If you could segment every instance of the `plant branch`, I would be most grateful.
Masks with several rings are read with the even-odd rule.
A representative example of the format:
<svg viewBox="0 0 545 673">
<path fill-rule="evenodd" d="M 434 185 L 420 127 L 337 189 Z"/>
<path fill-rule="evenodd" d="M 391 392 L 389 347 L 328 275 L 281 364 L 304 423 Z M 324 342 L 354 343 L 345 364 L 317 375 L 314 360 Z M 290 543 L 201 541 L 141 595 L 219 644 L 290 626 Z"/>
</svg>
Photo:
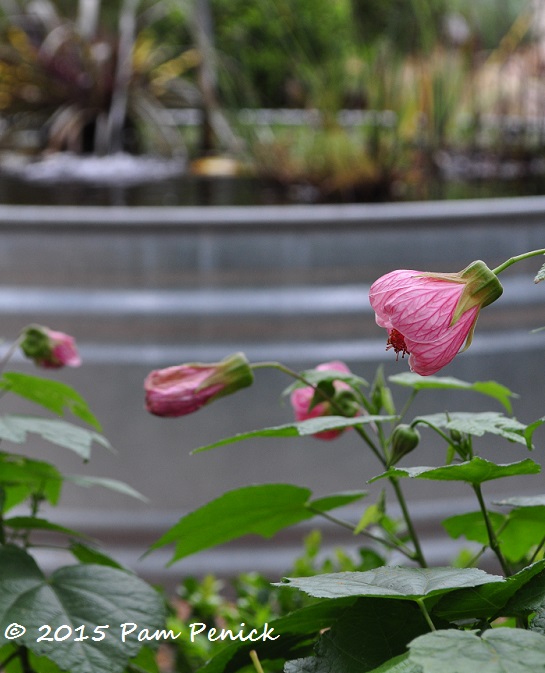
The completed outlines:
<svg viewBox="0 0 545 673">
<path fill-rule="evenodd" d="M 418 535 L 412 521 L 404 495 L 396 477 L 389 477 L 389 480 L 393 488 L 402 511 L 403 517 L 407 526 L 408 531 L 415 548 L 413 559 L 418 562 L 421 567 L 428 567 L 420 544 Z"/>
<path fill-rule="evenodd" d="M 415 554 L 406 548 L 401 541 L 397 542 L 391 542 L 388 540 L 365 530 L 356 531 L 356 525 L 338 518 L 328 513 L 309 507 L 308 509 L 329 521 L 349 530 L 354 534 L 361 535 L 382 545 L 392 550 L 398 551 L 410 560 L 415 560 Z"/>
<path fill-rule="evenodd" d="M 479 503 L 487 531 L 490 547 L 496 556 L 505 575 L 510 576 L 512 572 L 504 557 L 490 518 L 489 514 L 484 501 L 480 485 L 474 483 L 473 488 Z"/>
</svg>

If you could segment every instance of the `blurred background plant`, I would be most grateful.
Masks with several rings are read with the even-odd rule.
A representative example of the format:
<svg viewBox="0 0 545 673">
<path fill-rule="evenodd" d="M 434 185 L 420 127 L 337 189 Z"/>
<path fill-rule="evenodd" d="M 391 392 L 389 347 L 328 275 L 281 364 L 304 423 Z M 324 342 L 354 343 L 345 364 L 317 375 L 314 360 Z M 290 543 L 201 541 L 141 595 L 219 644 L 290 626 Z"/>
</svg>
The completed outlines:
<svg viewBox="0 0 545 673">
<path fill-rule="evenodd" d="M 0 109 L 8 123 L 8 132 L 4 137 L 4 144 L 21 141 L 21 131 L 35 130 L 39 135 L 38 146 L 41 150 L 105 154 L 123 150 L 138 153 L 154 149 L 166 154 L 183 152 L 182 138 L 165 119 L 169 106 L 198 105 L 200 100 L 196 86 L 185 76 L 198 65 L 199 55 L 191 46 L 160 42 L 150 28 L 151 23 L 160 23 L 166 9 L 157 3 L 145 7 L 134 0 L 108 3 L 102 16 L 100 0 L 82 0 L 78 3 L 54 3 L 44 0 L 22 2 L 4 0 L 1 5 L 3 15 L 1 24 L 2 44 L 0 51 Z"/>
<path fill-rule="evenodd" d="M 78 0 L 1 0 L 0 107 L 4 146 L 26 145 L 30 136 L 39 151 L 160 153 L 188 157 L 195 172 L 246 172 L 294 191 L 300 200 L 387 200 L 414 189 L 424 198 L 430 176 L 492 173 L 524 176 L 539 169 L 545 143 L 543 68 L 543 9 L 532 0 L 449 0 L 289 0 Z M 506 159 L 523 163 L 505 168 Z"/>
</svg>

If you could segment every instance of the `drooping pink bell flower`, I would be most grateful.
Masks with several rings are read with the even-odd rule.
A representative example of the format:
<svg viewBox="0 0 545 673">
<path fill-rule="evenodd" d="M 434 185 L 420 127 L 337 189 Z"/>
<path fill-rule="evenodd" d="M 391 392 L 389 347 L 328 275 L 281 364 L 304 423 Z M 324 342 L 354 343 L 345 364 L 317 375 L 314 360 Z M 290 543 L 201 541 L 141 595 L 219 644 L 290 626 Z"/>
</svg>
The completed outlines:
<svg viewBox="0 0 545 673">
<path fill-rule="evenodd" d="M 64 366 L 77 367 L 81 365 L 81 360 L 73 337 L 62 332 L 51 330 L 45 326 L 33 325 L 24 330 L 20 346 L 25 356 L 33 360 L 36 365 L 45 368 L 60 368 Z"/>
<path fill-rule="evenodd" d="M 144 384 L 146 408 L 152 414 L 163 417 L 178 417 L 192 413 L 219 398 L 230 394 L 253 383 L 253 372 L 244 354 L 236 352 L 218 363 L 207 364 L 199 363 L 190 363 L 152 371 L 146 378 Z"/>
<path fill-rule="evenodd" d="M 339 415 L 339 411 L 333 407 L 329 401 L 325 401 L 312 405 L 312 402 L 315 394 L 315 390 L 311 385 L 294 389 L 290 396 L 290 401 L 297 421 L 301 421 L 322 416 Z M 346 364 L 340 361 L 333 361 L 318 365 L 315 369 L 318 371 L 336 371 L 346 373 L 351 373 Z M 331 440 L 336 438 L 345 431 L 346 428 L 328 430 L 314 434 L 313 436 L 320 439 Z M 345 393 L 351 390 L 350 386 L 345 382 L 340 380 L 334 380 L 333 385 L 336 395 Z M 357 407 L 353 406 L 353 415 L 357 414 Z"/>
<path fill-rule="evenodd" d="M 481 261 L 475 261 L 459 273 L 434 273 L 411 270 L 396 270 L 381 277 L 371 285 L 369 296 L 371 305 L 375 311 L 377 324 L 388 331 L 387 350 L 393 349 L 397 356 L 408 354 L 411 370 L 424 376 L 433 374 L 450 363 L 461 349 L 469 347 L 480 310 L 501 296 L 503 289 L 496 275 Z"/>
</svg>

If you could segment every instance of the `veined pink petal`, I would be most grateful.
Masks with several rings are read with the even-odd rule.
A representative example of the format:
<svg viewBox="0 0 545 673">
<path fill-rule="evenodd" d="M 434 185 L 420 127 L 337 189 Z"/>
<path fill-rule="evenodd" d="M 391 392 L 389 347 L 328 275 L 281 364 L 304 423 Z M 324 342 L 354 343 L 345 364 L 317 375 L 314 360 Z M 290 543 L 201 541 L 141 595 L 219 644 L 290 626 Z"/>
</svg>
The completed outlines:
<svg viewBox="0 0 545 673">
<path fill-rule="evenodd" d="M 441 337 L 445 330 L 449 328 L 456 305 L 464 289 L 464 284 L 422 276 L 418 271 L 404 270 L 387 275 L 400 275 L 393 282 L 380 284 L 376 289 L 377 281 L 370 289 L 370 302 L 376 313 L 377 324 L 388 329 L 394 328 L 404 335 L 405 339 L 413 339 L 419 341 L 432 342 Z"/>
<path fill-rule="evenodd" d="M 463 346 L 477 319 L 481 306 L 495 300 L 501 293 L 501 286 L 490 282 L 492 272 L 481 262 L 474 262 L 458 274 L 434 274 L 408 269 L 397 270 L 382 276 L 371 286 L 369 296 L 371 305 L 375 311 L 377 324 L 388 331 L 387 350 L 393 348 L 397 356 L 408 353 L 411 370 L 421 375 L 431 375 L 450 363 Z M 460 310 L 459 305 L 463 296 L 467 307 Z M 468 295 L 464 292 L 470 282 L 472 294 Z M 455 312 L 457 316 L 456 322 L 452 324 Z M 471 297 L 479 299 L 471 304 Z M 490 286 L 491 292 L 482 291 Z"/>
<path fill-rule="evenodd" d="M 462 348 L 470 331 L 478 316 L 479 307 L 475 307 L 465 313 L 455 325 L 447 330 L 442 338 L 431 343 L 427 342 L 417 342 L 406 338 L 405 343 L 410 354 L 409 363 L 411 370 L 423 376 L 428 376 L 434 374 L 452 361 Z"/>
</svg>

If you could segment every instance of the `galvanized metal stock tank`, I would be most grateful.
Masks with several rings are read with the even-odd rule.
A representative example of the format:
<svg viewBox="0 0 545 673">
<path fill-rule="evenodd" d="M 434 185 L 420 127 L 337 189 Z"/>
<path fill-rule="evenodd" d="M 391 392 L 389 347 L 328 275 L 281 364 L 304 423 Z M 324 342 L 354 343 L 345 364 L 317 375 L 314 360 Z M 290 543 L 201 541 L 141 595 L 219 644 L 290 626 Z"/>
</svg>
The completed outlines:
<svg viewBox="0 0 545 673">
<path fill-rule="evenodd" d="M 63 450 L 36 443 L 33 454 L 56 463 L 64 472 L 104 475 L 124 480 L 150 498 L 148 506 L 107 491 L 67 486 L 57 518 L 105 539 L 119 556 L 151 578 L 162 578 L 166 556 L 152 555 L 140 566 L 133 560 L 179 516 L 234 487 L 251 483 L 290 482 L 308 486 L 321 495 L 339 490 L 368 488 L 376 494 L 381 485 L 367 486 L 366 480 L 381 471 L 372 456 L 350 431 L 336 442 L 261 439 L 190 457 L 190 450 L 226 435 L 291 420 L 291 412 L 279 394 L 290 381 L 277 372 L 259 371 L 255 386 L 182 419 L 159 419 L 145 413 L 142 383 L 149 370 L 188 361 L 215 361 L 242 349 L 251 360 L 280 360 L 298 370 L 332 359 L 342 359 L 358 374 L 370 381 L 380 363 L 388 375 L 407 370 L 407 364 L 385 351 L 385 333 L 376 326 L 367 298 L 369 285 L 379 276 L 398 267 L 455 272 L 477 258 L 494 267 L 512 255 L 545 246 L 545 197 L 378 205 L 246 207 L 0 207 L 0 312 L 6 344 L 29 322 L 41 323 L 76 336 L 84 362 L 80 369 L 52 374 L 76 387 L 87 398 L 117 454 L 96 449 L 89 466 Z M 525 423 L 544 416 L 545 336 L 530 331 L 545 325 L 545 287 L 531 282 L 542 260 L 534 258 L 503 273 L 504 298 L 482 312 L 473 345 L 443 372 L 469 381 L 496 379 L 518 393 L 513 412 Z M 282 572 L 289 560 L 290 543 L 301 538 L 300 530 L 281 545 L 267 543 L 206 554 L 175 567 L 170 577 L 197 570 L 224 572 L 253 569 Z M 437 519 L 466 504 L 471 493 L 439 483 L 417 482 L 405 485 L 437 559 L 446 561 L 450 548 L 434 542 Z M 472 393 L 420 393 L 413 412 L 499 408 L 498 404 Z M 499 441 L 479 444 L 482 455 L 507 462 L 527 457 L 524 448 Z M 406 463 L 440 465 L 445 457 L 431 433 L 424 433 L 423 446 Z M 523 480 L 525 492 L 545 492 L 541 475 Z M 490 482 L 485 489 L 488 500 L 506 493 L 503 482 Z M 535 460 L 541 461 L 545 447 L 545 433 L 537 431 Z M 5 409 L 21 411 L 21 405 L 5 400 Z M 20 359 L 16 368 L 37 373 Z M 254 551 L 251 561 L 243 562 L 248 548 Z M 406 393 L 400 388 L 394 392 L 401 401 Z"/>
</svg>

